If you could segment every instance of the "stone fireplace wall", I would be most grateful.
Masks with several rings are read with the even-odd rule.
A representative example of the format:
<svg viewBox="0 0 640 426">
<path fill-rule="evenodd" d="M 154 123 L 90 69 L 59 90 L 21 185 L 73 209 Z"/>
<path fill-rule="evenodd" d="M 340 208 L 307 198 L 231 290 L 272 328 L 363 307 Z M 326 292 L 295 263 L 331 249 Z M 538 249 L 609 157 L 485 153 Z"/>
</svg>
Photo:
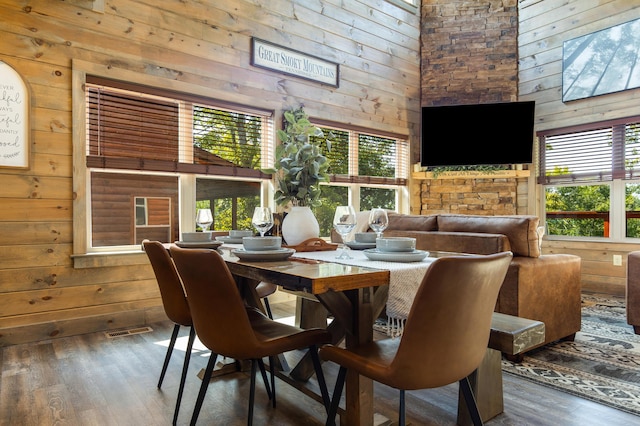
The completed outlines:
<svg viewBox="0 0 640 426">
<path fill-rule="evenodd" d="M 451 172 L 435 176 L 431 173 L 420 172 L 413 174 L 412 184 L 411 205 L 420 207 L 412 210 L 412 214 L 428 215 L 426 214 L 445 213 L 483 215 L 501 215 L 528 214 L 528 171 L 507 171 L 494 174 L 485 174 L 470 172 Z"/>
<path fill-rule="evenodd" d="M 510 102 L 518 101 L 518 0 L 423 0 L 421 11 L 421 106 Z M 529 171 L 514 171 L 506 174 L 486 175 L 470 172 L 463 172 L 452 175 L 440 174 L 435 177 L 429 173 L 415 171 L 411 177 L 411 214 L 451 213 L 488 215 L 527 214 L 529 205 Z M 454 132 L 448 149 L 455 149 Z M 496 125 L 500 125 L 500 117 L 496 117 Z"/>
</svg>

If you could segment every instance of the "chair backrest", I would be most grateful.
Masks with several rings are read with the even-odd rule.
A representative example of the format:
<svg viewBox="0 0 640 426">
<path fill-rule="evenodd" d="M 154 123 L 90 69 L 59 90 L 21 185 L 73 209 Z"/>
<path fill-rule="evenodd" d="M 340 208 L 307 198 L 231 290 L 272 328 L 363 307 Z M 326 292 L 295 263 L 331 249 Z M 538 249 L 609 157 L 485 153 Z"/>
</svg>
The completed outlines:
<svg viewBox="0 0 640 426">
<path fill-rule="evenodd" d="M 170 250 L 186 291 L 196 332 L 201 342 L 215 353 L 225 356 L 238 359 L 246 359 L 253 358 L 256 349 L 259 345 L 249 320 L 245 305 L 235 281 L 221 255 L 214 250 L 184 249 L 172 246 Z"/>
<path fill-rule="evenodd" d="M 164 308 L 166 314 L 174 323 L 185 326 L 192 326 L 192 321 L 191 315 L 182 283 L 179 275 L 167 249 L 159 241 L 151 241 L 145 240 L 142 244 L 152 266 L 159 287 Z"/>
<path fill-rule="evenodd" d="M 511 251 L 490 255 L 451 256 L 437 259 L 429 268 L 414 299 L 396 355 L 390 367 L 390 376 L 395 377 L 400 388 L 409 389 L 432 388 L 453 383 L 467 376 L 477 368 L 485 355 L 489 339 L 492 317 L 498 294 L 512 258 Z"/>
</svg>

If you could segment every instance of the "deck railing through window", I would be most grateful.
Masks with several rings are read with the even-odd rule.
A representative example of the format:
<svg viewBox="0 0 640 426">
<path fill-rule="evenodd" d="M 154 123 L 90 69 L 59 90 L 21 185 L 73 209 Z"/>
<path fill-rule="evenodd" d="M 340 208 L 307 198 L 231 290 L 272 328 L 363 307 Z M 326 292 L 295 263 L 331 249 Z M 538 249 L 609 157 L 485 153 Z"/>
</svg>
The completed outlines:
<svg viewBox="0 0 640 426">
<path fill-rule="evenodd" d="M 557 211 L 555 212 L 546 212 L 546 218 L 547 222 L 557 219 L 574 219 L 578 220 L 587 219 L 599 219 L 603 221 L 604 237 L 610 237 L 610 216 L 609 211 L 600 212 L 594 211 Z M 625 213 L 626 219 L 626 223 L 628 223 L 629 219 L 640 219 L 640 211 L 628 211 Z"/>
</svg>

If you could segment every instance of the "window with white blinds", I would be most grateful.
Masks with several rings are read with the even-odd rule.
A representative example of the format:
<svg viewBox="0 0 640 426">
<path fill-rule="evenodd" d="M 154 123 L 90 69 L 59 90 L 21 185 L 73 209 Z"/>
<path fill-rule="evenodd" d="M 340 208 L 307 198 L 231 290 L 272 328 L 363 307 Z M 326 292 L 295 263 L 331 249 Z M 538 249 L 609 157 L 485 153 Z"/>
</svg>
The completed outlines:
<svg viewBox="0 0 640 426">
<path fill-rule="evenodd" d="M 539 132 L 539 173 L 538 182 L 542 184 L 550 184 L 612 181 L 614 179 L 628 179 L 637 178 L 640 171 L 640 116 L 606 122 L 601 122 L 587 126 Z"/>
</svg>

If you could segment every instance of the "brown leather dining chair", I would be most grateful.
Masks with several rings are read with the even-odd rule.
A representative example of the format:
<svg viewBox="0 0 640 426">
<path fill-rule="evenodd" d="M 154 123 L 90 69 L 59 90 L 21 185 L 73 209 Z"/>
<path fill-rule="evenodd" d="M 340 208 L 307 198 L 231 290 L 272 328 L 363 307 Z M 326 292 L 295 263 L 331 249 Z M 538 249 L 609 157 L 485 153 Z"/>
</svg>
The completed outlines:
<svg viewBox="0 0 640 426">
<path fill-rule="evenodd" d="M 141 243 L 150 261 L 159 287 L 164 309 L 168 318 L 175 323 L 157 386 L 160 390 L 176 341 L 181 326 L 189 327 L 189 335 L 175 409 L 174 412 L 173 425 L 177 420 L 192 349 L 196 334 L 193 325 L 191 314 L 179 275 L 167 250 L 161 242 L 145 240 Z"/>
<path fill-rule="evenodd" d="M 268 297 L 273 294 L 277 291 L 277 285 L 272 283 L 261 281 L 256 287 L 256 291 L 258 298 L 263 301 L 265 310 L 269 318 L 273 319 L 273 317 L 269 302 Z"/>
<path fill-rule="evenodd" d="M 234 279 L 220 254 L 212 250 L 182 249 L 178 247 L 171 247 L 171 253 L 185 288 L 195 328 L 201 342 L 212 351 L 211 355 L 204 374 L 190 424 L 195 425 L 205 396 L 218 354 L 238 360 L 251 360 L 251 374 L 248 415 L 248 424 L 252 425 L 255 388 L 256 364 L 263 365 L 263 357 L 269 357 L 271 369 L 271 381 L 270 390 L 273 408 L 276 404 L 274 373 L 276 355 L 289 351 L 309 348 L 324 404 L 328 408 L 329 398 L 317 351 L 319 345 L 330 342 L 331 336 L 325 329 L 314 328 L 305 330 L 272 320 L 257 309 L 247 309 Z M 219 327 L 220 323 L 230 325 L 225 327 Z"/>
<path fill-rule="evenodd" d="M 362 345 L 350 350 L 331 345 L 320 347 L 320 358 L 340 364 L 336 383 L 327 420 L 327 425 L 334 424 L 347 370 L 351 370 L 378 382 L 400 390 L 399 413 L 399 425 L 405 425 L 405 390 L 435 388 L 459 382 L 473 425 L 481 425 L 482 421 L 467 377 L 479 366 L 486 352 L 489 339 L 492 315 L 499 291 L 512 257 L 510 251 L 491 255 L 452 256 L 436 259 L 427 271 L 413 302 L 401 338 L 387 338 Z"/>
</svg>

